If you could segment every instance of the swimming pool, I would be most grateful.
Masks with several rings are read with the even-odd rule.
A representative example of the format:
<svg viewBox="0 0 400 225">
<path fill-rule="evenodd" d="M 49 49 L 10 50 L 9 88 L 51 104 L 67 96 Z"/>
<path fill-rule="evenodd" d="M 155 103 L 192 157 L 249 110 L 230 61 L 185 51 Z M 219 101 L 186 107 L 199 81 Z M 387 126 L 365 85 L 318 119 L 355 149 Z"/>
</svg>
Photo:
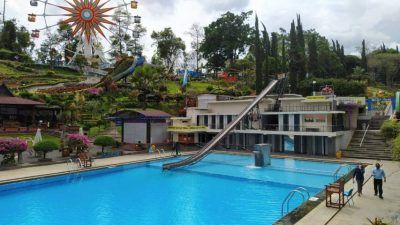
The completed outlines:
<svg viewBox="0 0 400 225">
<path fill-rule="evenodd" d="M 80 173 L 9 184 L 0 186 L 0 225 L 68 225 L 72 224 L 99 225 L 148 225 L 163 224 L 168 225 L 213 224 L 248 225 L 271 224 L 281 218 L 281 205 L 283 200 L 291 190 L 300 186 L 306 188 L 312 196 L 322 190 L 325 184 L 332 182 L 332 175 L 339 165 L 334 163 L 326 163 L 286 159 L 272 159 L 272 166 L 265 168 L 257 168 L 253 166 L 253 158 L 249 156 L 244 156 L 221 154 L 211 154 L 198 164 L 174 171 L 162 171 L 161 166 L 165 161 L 136 164 Z M 290 205 L 291 210 L 302 203 L 302 198 L 296 195 Z M 173 161 L 179 159 L 169 159 Z"/>
</svg>

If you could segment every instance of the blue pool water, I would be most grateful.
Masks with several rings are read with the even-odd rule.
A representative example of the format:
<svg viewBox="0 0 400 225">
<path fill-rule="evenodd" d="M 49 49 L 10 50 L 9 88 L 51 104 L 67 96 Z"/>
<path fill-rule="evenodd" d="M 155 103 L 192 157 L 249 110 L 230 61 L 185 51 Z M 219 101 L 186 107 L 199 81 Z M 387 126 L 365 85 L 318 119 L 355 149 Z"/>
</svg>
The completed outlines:
<svg viewBox="0 0 400 225">
<path fill-rule="evenodd" d="M 322 190 L 325 184 L 332 182 L 332 174 L 338 168 L 340 164 L 328 163 L 321 163 L 288 159 L 272 159 L 272 167 L 262 168 L 253 167 L 253 158 L 249 156 L 243 156 L 219 154 L 211 154 L 198 164 L 183 169 L 172 171 L 162 171 L 161 165 L 167 161 L 162 161 L 118 167 L 83 173 L 10 184 L 0 186 L 0 225 L 7 225 L 132 225 L 189 225 L 212 224 L 247 225 L 272 224 L 281 217 L 281 205 L 283 200 L 290 191 L 300 186 L 304 187 L 313 195 Z M 301 197 L 295 196 L 290 205 L 291 210 L 300 205 L 302 201 Z M 178 159 L 167 160 L 173 161 Z"/>
</svg>

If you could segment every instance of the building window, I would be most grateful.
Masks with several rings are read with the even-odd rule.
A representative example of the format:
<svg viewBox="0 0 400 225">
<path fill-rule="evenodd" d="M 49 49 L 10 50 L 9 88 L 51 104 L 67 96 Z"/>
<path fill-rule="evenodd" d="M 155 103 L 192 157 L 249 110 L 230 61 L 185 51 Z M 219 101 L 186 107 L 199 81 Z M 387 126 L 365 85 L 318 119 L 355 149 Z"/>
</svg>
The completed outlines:
<svg viewBox="0 0 400 225">
<path fill-rule="evenodd" d="M 209 122 L 208 124 L 208 115 L 204 116 L 203 115 L 204 121 L 204 126 L 208 126 Z"/>
<path fill-rule="evenodd" d="M 219 122 L 218 129 L 224 129 L 224 117 L 225 116 L 221 115 L 219 117 Z"/>
<path fill-rule="evenodd" d="M 211 129 L 216 129 L 216 117 L 217 116 L 213 115 L 211 117 Z"/>
</svg>

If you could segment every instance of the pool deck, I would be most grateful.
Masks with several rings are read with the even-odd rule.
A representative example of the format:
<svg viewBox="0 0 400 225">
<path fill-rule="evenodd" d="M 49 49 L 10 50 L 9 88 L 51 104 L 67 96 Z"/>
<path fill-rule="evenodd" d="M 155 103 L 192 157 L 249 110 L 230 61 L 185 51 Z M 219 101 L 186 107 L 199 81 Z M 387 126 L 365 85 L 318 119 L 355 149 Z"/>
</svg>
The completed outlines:
<svg viewBox="0 0 400 225">
<path fill-rule="evenodd" d="M 353 225 L 368 224 L 367 218 L 374 219 L 375 217 L 384 218 L 384 222 L 391 222 L 393 218 L 398 217 L 397 222 L 391 224 L 400 224 L 400 194 L 398 187 L 400 187 L 400 162 L 382 161 L 383 167 L 387 176 L 387 183 L 384 183 L 384 201 L 374 196 L 373 185 L 373 181 L 371 178 L 364 186 L 364 194 L 359 198 L 356 194 L 353 198 L 355 205 L 350 206 L 346 205 L 339 213 L 337 209 L 325 207 L 325 201 L 319 205 L 295 225 L 317 225 L 321 224 L 340 225 L 344 224 L 349 225 Z M 59 163 L 50 165 L 42 166 L 25 167 L 17 169 L 0 171 L 0 184 L 22 180 L 31 179 L 47 176 L 51 176 L 88 170 L 75 167 L 73 169 L 65 163 Z M 169 158 L 172 157 L 172 153 L 166 153 L 162 154 L 141 154 L 101 159 L 96 159 L 92 169 L 104 168 L 104 167 L 128 164 L 138 162 Z M 312 157 L 298 157 L 277 155 L 276 157 L 284 157 L 304 159 L 331 161 L 339 161 L 333 159 L 329 160 Z M 377 161 L 370 160 L 348 159 L 342 159 L 341 162 L 360 162 L 373 164 Z M 373 166 L 366 167 L 366 179 L 370 176 Z M 353 187 L 353 183 L 351 181 L 345 184 L 345 191 Z M 194 152 L 185 152 L 184 155 L 192 154 Z"/>
<path fill-rule="evenodd" d="M 0 184 L 18 181 L 20 180 L 33 179 L 45 176 L 59 175 L 72 172 L 77 172 L 90 170 L 102 168 L 111 166 L 115 166 L 134 163 L 147 161 L 154 160 L 164 159 L 173 157 L 172 153 L 168 152 L 160 154 L 141 154 L 129 155 L 118 157 L 107 158 L 99 159 L 95 159 L 92 167 L 87 169 L 78 168 L 77 164 L 71 165 L 67 165 L 67 163 L 58 163 L 50 165 L 38 166 L 24 167 L 16 169 L 0 171 Z M 191 152 L 186 152 L 181 154 L 183 155 L 191 154 Z"/>
<path fill-rule="evenodd" d="M 326 207 L 324 202 L 319 205 L 295 225 L 322 225 L 326 224 L 333 225 L 356 225 L 369 224 L 367 218 L 373 220 L 376 218 L 383 218 L 383 222 L 391 222 L 391 224 L 396 225 L 400 224 L 400 194 L 399 190 L 400 184 L 400 162 L 385 161 L 381 161 L 387 177 L 387 183 L 383 184 L 383 192 L 384 200 L 380 199 L 376 196 L 374 196 L 373 179 L 368 180 L 363 187 L 363 195 L 359 198 L 357 194 L 353 197 L 354 205 L 347 205 L 339 211 L 336 209 Z M 375 165 L 371 165 L 366 168 L 365 179 L 369 178 Z M 346 191 L 352 188 L 356 191 L 356 185 L 349 181 L 345 186 Z M 377 161 L 369 160 L 365 160 L 349 159 L 357 162 L 360 161 L 367 163 L 375 164 Z"/>
</svg>

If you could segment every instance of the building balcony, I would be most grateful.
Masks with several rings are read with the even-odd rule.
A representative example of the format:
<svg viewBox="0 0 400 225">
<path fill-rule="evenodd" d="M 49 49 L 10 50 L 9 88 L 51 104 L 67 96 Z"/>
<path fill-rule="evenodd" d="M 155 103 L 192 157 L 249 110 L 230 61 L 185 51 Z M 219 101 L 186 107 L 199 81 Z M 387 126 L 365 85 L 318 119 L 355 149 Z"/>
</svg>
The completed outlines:
<svg viewBox="0 0 400 225">
<path fill-rule="evenodd" d="M 309 106 L 292 106 L 288 105 L 290 106 L 280 106 L 278 112 L 316 112 L 335 111 L 336 109 L 336 107 L 332 107 L 332 105 L 323 105 L 315 106 L 316 105 Z M 267 109 L 266 112 L 268 112 Z"/>
</svg>

